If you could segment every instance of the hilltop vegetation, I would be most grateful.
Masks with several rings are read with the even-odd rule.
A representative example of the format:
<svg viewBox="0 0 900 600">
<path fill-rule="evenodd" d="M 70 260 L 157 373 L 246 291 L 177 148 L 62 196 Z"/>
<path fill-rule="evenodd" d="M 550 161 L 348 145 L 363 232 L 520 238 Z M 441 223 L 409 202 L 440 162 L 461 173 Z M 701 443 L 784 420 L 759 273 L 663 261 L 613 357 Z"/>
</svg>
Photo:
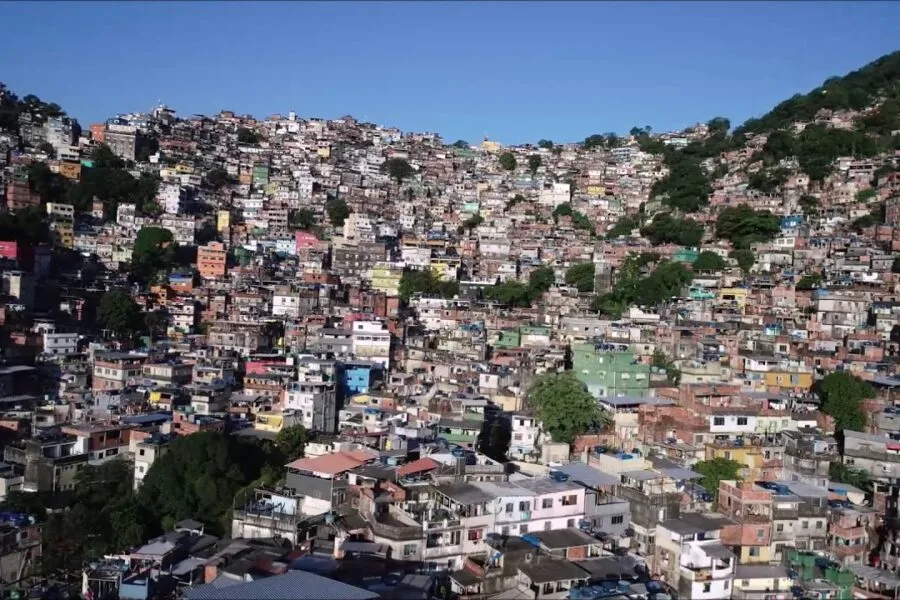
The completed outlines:
<svg viewBox="0 0 900 600">
<path fill-rule="evenodd" d="M 894 52 L 842 77 L 832 77 L 807 94 L 796 94 L 759 118 L 752 118 L 730 132 L 730 121 L 718 116 L 707 123 L 708 135 L 677 148 L 650 137 L 648 133 L 635 130 L 639 145 L 643 151 L 661 155 L 669 173 L 654 184 L 650 196 L 671 207 L 686 212 L 696 211 L 707 204 L 714 180 L 726 174 L 729 170 L 719 159 L 723 153 L 745 148 L 754 136 L 767 135 L 764 147 L 750 158 L 749 164 L 759 163 L 760 169 L 749 174 L 748 186 L 764 193 L 773 193 L 787 181 L 791 170 L 784 166 L 786 161 L 795 160 L 800 171 L 808 176 L 812 182 L 821 182 L 833 172 L 835 159 L 842 156 L 871 157 L 900 150 L 900 52 Z M 856 116 L 845 129 L 815 119 L 852 110 Z"/>
</svg>

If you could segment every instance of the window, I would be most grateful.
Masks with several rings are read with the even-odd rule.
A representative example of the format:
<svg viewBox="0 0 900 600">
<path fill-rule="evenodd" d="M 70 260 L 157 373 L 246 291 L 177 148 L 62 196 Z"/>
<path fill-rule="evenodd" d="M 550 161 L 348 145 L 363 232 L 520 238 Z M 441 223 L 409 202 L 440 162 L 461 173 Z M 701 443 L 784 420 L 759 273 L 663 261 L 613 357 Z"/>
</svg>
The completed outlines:
<svg viewBox="0 0 900 600">
<path fill-rule="evenodd" d="M 552 499 L 548 498 L 546 498 L 542 500 L 542 508 L 545 509 L 552 508 L 553 504 L 553 503 Z"/>
<path fill-rule="evenodd" d="M 724 417 L 714 417 L 713 421 L 713 425 L 718 426 L 724 426 L 725 421 Z"/>
<path fill-rule="evenodd" d="M 747 417 L 737 417 L 737 425 L 742 426 L 746 426 L 748 421 Z"/>
<path fill-rule="evenodd" d="M 505 512 L 508 513 L 508 514 L 513 512 L 514 508 L 514 504 L 512 503 L 507 503 L 505 507 Z"/>
<path fill-rule="evenodd" d="M 624 521 L 624 516 L 622 515 L 615 515 L 617 516 L 612 516 L 611 520 L 611 524 L 616 525 L 622 524 Z"/>
<path fill-rule="evenodd" d="M 779 532 L 783 532 L 784 528 L 784 526 L 782 523 L 778 523 L 776 526 L 776 531 Z"/>
<path fill-rule="evenodd" d="M 724 582 L 724 589 L 727 590 L 729 589 L 729 582 L 730 581 L 726 580 Z"/>
<path fill-rule="evenodd" d="M 546 521 L 544 524 L 544 530 L 546 531 L 550 531 L 552 527 L 552 523 L 550 521 Z"/>
<path fill-rule="evenodd" d="M 531 507 L 531 506 L 530 502 L 526 501 L 520 501 L 519 506 L 519 510 L 522 511 L 530 511 Z"/>
<path fill-rule="evenodd" d="M 509 526 L 503 526 L 501 530 L 501 534 L 504 536 L 510 535 L 509 534 L 510 530 Z"/>
<path fill-rule="evenodd" d="M 472 529 L 474 530 L 469 530 L 468 535 L 468 541 L 477 541 L 482 539 L 483 529 Z"/>
<path fill-rule="evenodd" d="M 142 456 L 146 455 L 145 454 L 145 450 L 144 449 L 140 449 L 139 451 L 139 455 Z"/>
<path fill-rule="evenodd" d="M 809 529 L 809 522 L 806 520 L 805 520 L 801 522 L 802 529 Z"/>
<path fill-rule="evenodd" d="M 756 532 L 758 540 L 759 539 L 764 539 L 765 537 L 765 530 L 761 529 L 757 529 Z"/>
<path fill-rule="evenodd" d="M 577 495 L 569 495 L 563 497 L 561 501 L 563 506 L 571 506 L 577 504 Z"/>
<path fill-rule="evenodd" d="M 403 556 L 408 557 L 414 555 L 416 552 L 416 544 L 405 544 L 403 547 Z"/>
<path fill-rule="evenodd" d="M 567 527 L 569 528 L 573 528 L 575 525 L 575 520 L 573 519 L 568 519 L 567 522 Z"/>
<path fill-rule="evenodd" d="M 705 593 L 709 593 L 711 590 L 711 583 L 708 582 L 703 584 L 703 592 Z"/>
<path fill-rule="evenodd" d="M 753 546 L 752 545 L 749 549 L 749 556 L 752 557 L 758 557 L 760 552 L 759 547 Z"/>
<path fill-rule="evenodd" d="M 821 521 L 816 521 L 815 526 L 816 529 L 822 529 L 823 527 L 823 522 Z"/>
<path fill-rule="evenodd" d="M 528 525 L 526 524 L 521 524 L 519 528 L 520 532 L 520 535 L 528 533 Z"/>
</svg>

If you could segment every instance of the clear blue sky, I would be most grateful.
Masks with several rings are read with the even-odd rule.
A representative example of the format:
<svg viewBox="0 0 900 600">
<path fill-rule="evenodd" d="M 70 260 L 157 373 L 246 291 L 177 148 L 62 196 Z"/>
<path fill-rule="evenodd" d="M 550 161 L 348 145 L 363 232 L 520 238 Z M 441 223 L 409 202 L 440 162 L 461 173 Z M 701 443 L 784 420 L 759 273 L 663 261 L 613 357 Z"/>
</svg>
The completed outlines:
<svg viewBox="0 0 900 600">
<path fill-rule="evenodd" d="M 485 133 L 507 144 L 548 138 L 558 142 L 579 140 L 592 133 L 625 132 L 635 125 L 650 125 L 657 131 L 681 127 L 722 114 L 736 123 L 762 113 L 781 100 L 900 48 L 900 2 L 661 2 L 472 2 L 329 3 L 123 2 L 0 2 L 0 37 L 6 50 L 0 59 L 0 79 L 20 95 L 31 93 L 58 103 L 85 124 L 122 112 L 149 109 L 159 98 L 183 115 L 228 109 L 261 117 L 295 110 L 299 115 L 332 118 L 347 114 L 407 130 L 439 132 L 448 142 L 460 138 L 477 142 Z"/>
</svg>

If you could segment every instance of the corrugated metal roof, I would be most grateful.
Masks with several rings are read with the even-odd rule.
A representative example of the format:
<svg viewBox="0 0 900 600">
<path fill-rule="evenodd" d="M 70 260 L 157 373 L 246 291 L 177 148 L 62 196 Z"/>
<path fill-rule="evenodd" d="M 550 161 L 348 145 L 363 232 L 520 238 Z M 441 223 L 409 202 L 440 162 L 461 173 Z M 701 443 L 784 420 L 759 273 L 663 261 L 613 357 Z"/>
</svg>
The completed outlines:
<svg viewBox="0 0 900 600">
<path fill-rule="evenodd" d="M 375 600 L 379 598 L 378 594 L 311 573 L 300 571 L 293 571 L 280 575 L 273 576 L 247 583 L 242 583 L 221 588 L 210 583 L 185 590 L 185 599 L 190 600 L 321 600 L 325 598 L 332 600 Z"/>
</svg>

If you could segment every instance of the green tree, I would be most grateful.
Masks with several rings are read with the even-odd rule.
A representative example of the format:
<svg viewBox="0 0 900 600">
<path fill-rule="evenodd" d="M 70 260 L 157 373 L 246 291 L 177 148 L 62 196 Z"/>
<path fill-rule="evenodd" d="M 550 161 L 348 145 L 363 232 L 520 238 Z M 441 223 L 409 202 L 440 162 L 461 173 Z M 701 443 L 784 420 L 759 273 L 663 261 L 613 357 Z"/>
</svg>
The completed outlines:
<svg viewBox="0 0 900 600">
<path fill-rule="evenodd" d="M 97 313 L 98 322 L 102 328 L 111 331 L 115 336 L 125 338 L 130 337 L 142 329 L 142 322 L 141 311 L 133 299 L 128 293 L 121 290 L 112 290 L 103 294 Z"/>
<path fill-rule="evenodd" d="M 469 143 L 466 141 L 461 139 L 454 142 L 453 147 L 455 147 L 461 149 L 465 149 L 469 148 Z"/>
<path fill-rule="evenodd" d="M 700 483 L 703 488 L 718 498 L 719 487 L 720 481 L 736 480 L 740 479 L 739 475 L 744 465 L 733 460 L 719 457 L 709 460 L 701 461 L 694 464 L 692 469 L 701 475 Z"/>
<path fill-rule="evenodd" d="M 840 432 L 846 430 L 863 431 L 867 421 L 865 408 L 863 404 L 864 400 L 874 397 L 874 391 L 870 384 L 856 376 L 846 372 L 835 372 L 826 376 L 813 387 L 821 400 L 821 411 L 835 419 L 835 431 Z"/>
<path fill-rule="evenodd" d="M 408 270 L 403 273 L 399 284 L 398 295 L 403 302 L 408 302 L 411 296 L 418 293 L 428 296 L 438 296 L 450 299 L 459 294 L 459 281 L 443 281 L 435 275 L 433 271 L 427 270 Z"/>
<path fill-rule="evenodd" d="M 529 389 L 527 395 L 527 403 L 535 417 L 541 422 L 543 428 L 551 437 L 554 442 L 572 443 L 575 437 L 593 429 L 604 429 L 611 421 L 609 415 L 599 409 L 596 399 L 590 394 L 584 384 L 578 380 L 570 370 L 561 374 L 550 373 L 539 376 Z"/>
<path fill-rule="evenodd" d="M 27 167 L 26 172 L 30 189 L 39 195 L 42 204 L 51 203 L 59 203 L 65 201 L 68 193 L 69 181 L 64 177 L 51 171 L 45 162 L 33 162 Z"/>
<path fill-rule="evenodd" d="M 736 207 L 727 207 L 719 213 L 716 222 L 716 235 L 720 238 L 730 240 L 735 247 L 748 248 L 752 243 L 770 240 L 780 231 L 780 219 L 767 210 L 755 210 L 744 203 Z"/>
<path fill-rule="evenodd" d="M 636 219 L 629 217 L 622 217 L 613 227 L 606 232 L 606 239 L 611 240 L 626 235 L 630 235 L 633 230 L 638 228 L 640 224 Z"/>
<path fill-rule="evenodd" d="M 876 190 L 871 188 L 867 188 L 859 191 L 856 195 L 856 200 L 861 203 L 867 203 L 876 198 L 877 194 Z"/>
<path fill-rule="evenodd" d="M 871 490 L 871 481 L 867 472 L 863 470 L 836 461 L 829 464 L 829 479 L 832 481 L 851 485 L 865 491 Z"/>
<path fill-rule="evenodd" d="M 259 478 L 272 457 L 258 442 L 216 432 L 200 432 L 188 436 L 176 438 L 170 445 L 170 451 L 158 458 L 147 473 L 138 492 L 138 505 L 151 516 L 153 523 L 160 523 L 167 517 L 176 521 L 187 518 L 193 518 L 205 522 L 209 533 L 222 534 L 224 518 L 230 510 L 237 491 Z"/>
<path fill-rule="evenodd" d="M 798 281 L 795 287 L 796 290 L 812 290 L 818 288 L 822 280 L 821 274 L 806 274 Z"/>
<path fill-rule="evenodd" d="M 718 253 L 711 251 L 704 251 L 699 254 L 698 258 L 694 263 L 692 268 L 696 271 L 721 271 L 727 266 L 725 261 Z"/>
<path fill-rule="evenodd" d="M 533 270 L 529 275 L 529 281 L 528 285 L 530 289 L 534 294 L 539 295 L 549 290 L 555 282 L 555 274 L 553 268 L 548 266 L 542 266 Z"/>
<path fill-rule="evenodd" d="M 808 216 L 815 214 L 817 212 L 819 205 L 818 199 L 814 196 L 804 194 L 800 197 L 798 202 L 804 214 Z"/>
<path fill-rule="evenodd" d="M 648 239 L 655 245 L 671 243 L 689 247 L 700 246 L 705 230 L 702 224 L 694 220 L 686 218 L 682 219 L 676 218 L 668 213 L 660 213 L 654 217 L 653 221 L 641 229 L 641 234 Z"/>
<path fill-rule="evenodd" d="M 153 280 L 162 272 L 167 270 L 174 263 L 176 248 L 173 235 L 169 230 L 158 227 L 143 227 L 138 233 L 132 252 L 131 270 L 135 279 L 141 282 L 147 282 Z"/>
<path fill-rule="evenodd" d="M 566 271 L 565 278 L 565 284 L 576 287 L 578 291 L 584 293 L 594 291 L 595 275 L 595 264 L 591 262 L 586 262 L 573 265 Z"/>
<path fill-rule="evenodd" d="M 516 169 L 517 163 L 515 156 L 510 152 L 505 152 L 500 155 L 499 160 L 501 168 L 508 171 L 512 171 Z"/>
<path fill-rule="evenodd" d="M 259 143 L 260 139 L 259 135 L 249 129 L 245 127 L 238 127 L 237 132 L 237 140 L 240 144 L 255 145 Z"/>
<path fill-rule="evenodd" d="M 673 361 L 669 359 L 667 355 L 660 349 L 655 349 L 651 359 L 651 366 L 666 372 L 667 382 L 670 386 L 677 386 L 680 381 L 681 375 L 680 371 Z"/>
<path fill-rule="evenodd" d="M 227 171 L 220 167 L 216 167 L 207 172 L 206 178 L 206 182 L 211 186 L 218 189 L 227 184 L 230 178 Z"/>
<path fill-rule="evenodd" d="M 541 155 L 533 154 L 528 157 L 528 169 L 530 173 L 534 176 L 542 164 L 542 160 Z"/>
<path fill-rule="evenodd" d="M 315 226 L 316 218 L 314 213 L 309 208 L 301 208 L 294 212 L 291 216 L 292 225 L 297 229 L 307 231 L 313 229 Z"/>
<path fill-rule="evenodd" d="M 383 174 L 386 174 L 397 182 L 398 185 L 402 184 L 403 180 L 413 175 L 415 171 L 411 165 L 403 158 L 389 158 L 381 165 L 380 170 Z"/>
<path fill-rule="evenodd" d="M 752 250 L 745 248 L 738 248 L 733 250 L 729 254 L 729 258 L 735 260 L 740 268 L 746 273 L 749 272 L 755 263 L 756 257 Z"/>
<path fill-rule="evenodd" d="M 480 214 L 476 213 L 464 221 L 461 226 L 464 230 L 468 230 L 470 231 L 476 228 L 484 222 L 484 218 Z"/>
<path fill-rule="evenodd" d="M 551 150 L 554 148 L 554 144 L 552 141 L 545 139 L 540 139 L 537 144 L 539 148 Z"/>
<path fill-rule="evenodd" d="M 289 462 L 303 457 L 305 452 L 305 448 L 309 440 L 309 436 L 306 428 L 302 425 L 292 425 L 294 426 L 285 427 L 277 434 L 275 444 L 282 453 L 285 459 Z"/>
<path fill-rule="evenodd" d="M 104 144 L 100 144 L 92 150 L 90 157 L 94 168 L 101 169 L 121 169 L 125 167 L 125 163 L 120 157 L 116 155 L 108 145 Z"/>
<path fill-rule="evenodd" d="M 325 208 L 330 223 L 335 227 L 341 227 L 346 219 L 350 214 L 350 210 L 345 200 L 341 198 L 333 198 L 326 201 Z"/>
<path fill-rule="evenodd" d="M 484 290 L 484 294 L 487 299 L 511 306 L 530 306 L 535 299 L 536 294 L 526 285 L 516 281 L 507 281 L 502 283 L 489 287 Z"/>
</svg>

